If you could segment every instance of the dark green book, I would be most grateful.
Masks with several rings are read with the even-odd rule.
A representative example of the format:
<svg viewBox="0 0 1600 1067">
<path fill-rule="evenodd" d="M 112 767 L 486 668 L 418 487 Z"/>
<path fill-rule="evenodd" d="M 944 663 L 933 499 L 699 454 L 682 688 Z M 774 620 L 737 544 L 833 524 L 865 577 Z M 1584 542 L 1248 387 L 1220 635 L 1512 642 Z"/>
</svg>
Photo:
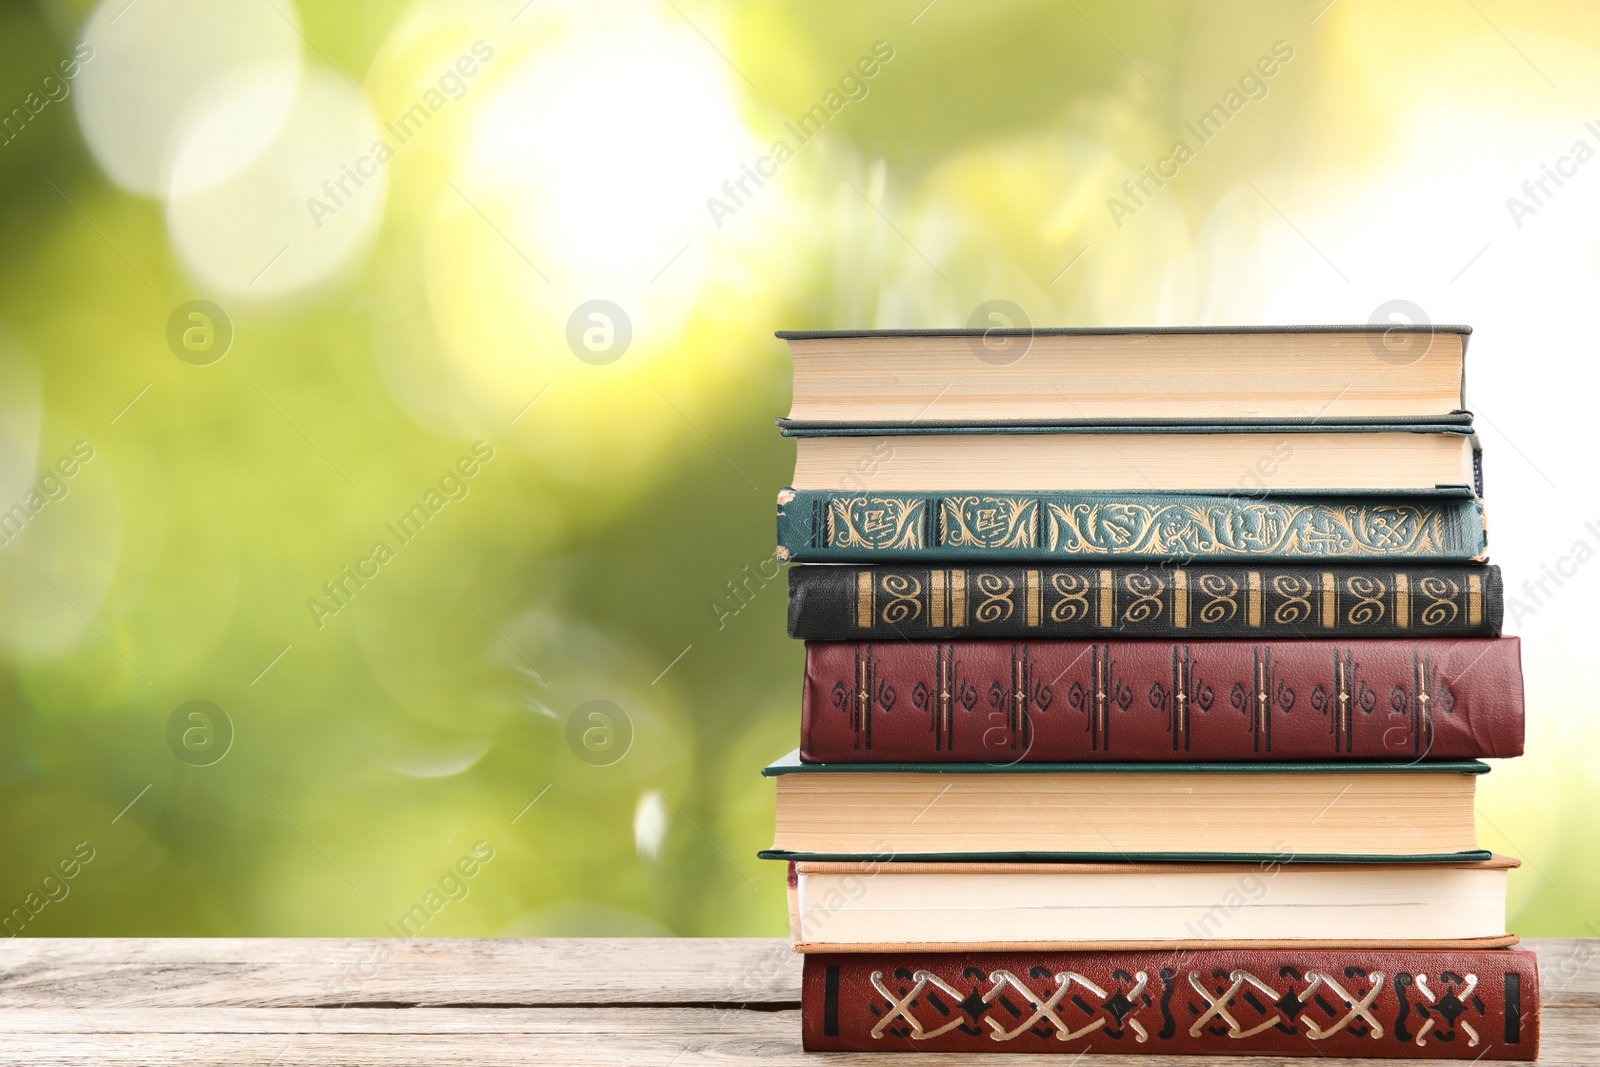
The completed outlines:
<svg viewBox="0 0 1600 1067">
<path fill-rule="evenodd" d="M 1496 636 L 1501 632 L 1504 597 L 1499 567 L 1478 565 L 1268 564 L 1263 565 L 1055 564 L 1001 564 L 958 567 L 919 565 L 802 565 L 789 568 L 788 636 L 813 641 L 984 639 L 1037 639 L 1260 640 Z"/>
<path fill-rule="evenodd" d="M 1475 839 L 1475 782 L 1489 768 L 1476 760 L 1419 762 L 1120 764 L 807 764 L 795 751 L 763 770 L 777 785 L 774 844 L 762 858 L 839 860 L 1236 862 L 1274 857 L 1280 862 L 1428 862 L 1489 859 Z"/>
<path fill-rule="evenodd" d="M 886 563 L 943 560 L 1026 561 L 1287 561 L 1481 560 L 1487 549 L 1481 501 L 1465 489 L 1394 495 L 1366 493 L 1268 496 L 1172 492 L 853 493 L 784 489 L 778 496 L 778 558 L 784 561 Z"/>
</svg>

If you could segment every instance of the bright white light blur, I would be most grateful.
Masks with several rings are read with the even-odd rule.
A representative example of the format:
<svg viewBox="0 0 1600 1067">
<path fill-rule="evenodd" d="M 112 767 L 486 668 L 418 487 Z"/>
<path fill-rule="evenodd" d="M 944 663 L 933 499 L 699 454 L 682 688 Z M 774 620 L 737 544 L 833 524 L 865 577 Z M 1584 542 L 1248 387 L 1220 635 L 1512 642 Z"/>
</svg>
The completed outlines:
<svg viewBox="0 0 1600 1067">
<path fill-rule="evenodd" d="M 639 855 L 652 859 L 657 859 L 668 827 L 668 818 L 663 795 L 655 790 L 646 790 L 640 797 L 636 806 L 633 822 L 636 849 Z"/>
<path fill-rule="evenodd" d="M 559 50 L 530 57 L 495 94 L 478 119 L 457 182 L 463 190 L 507 203 L 513 237 L 536 257 L 557 265 L 568 289 L 626 302 L 631 291 L 641 293 L 681 247 L 703 237 L 710 219 L 705 204 L 727 178 L 738 176 L 738 165 L 760 153 L 739 119 L 727 69 L 694 31 L 642 19 L 624 27 L 581 30 Z M 696 262 L 679 262 L 663 280 L 671 287 L 699 273 Z"/>
<path fill-rule="evenodd" d="M 366 162 L 370 177 L 351 178 L 358 160 L 370 159 L 380 131 L 363 97 L 335 74 L 308 69 L 290 115 L 266 150 L 251 165 L 228 179 L 200 192 L 174 193 L 168 204 L 168 228 L 172 244 L 186 268 L 213 291 L 261 301 L 290 294 L 328 278 L 364 251 L 381 222 L 387 187 L 387 167 Z M 179 161 L 195 160 L 198 167 L 210 165 L 206 152 L 191 153 L 186 147 L 178 152 Z M 174 173 L 174 187 L 185 188 L 186 171 Z"/>
<path fill-rule="evenodd" d="M 142 194 L 161 195 L 173 187 L 173 166 L 180 145 L 197 135 L 205 148 L 205 165 L 198 165 L 199 147 L 190 146 L 185 179 L 195 189 L 227 176 L 253 160 L 272 139 L 291 106 L 299 76 L 301 46 L 297 15 L 289 0 L 103 0 L 86 25 L 83 39 L 92 52 L 82 63 L 73 94 L 84 138 L 98 162 L 119 185 Z"/>
<path fill-rule="evenodd" d="M 805 164 L 797 161 L 743 203 L 733 224 L 719 230 L 706 202 L 770 148 L 741 123 L 739 78 L 698 34 L 670 14 L 639 13 L 623 24 L 595 16 L 543 36 L 531 52 L 510 45 L 495 58 L 501 80 L 465 104 L 469 127 L 461 157 L 438 190 L 426 245 L 427 304 L 449 374 L 440 374 L 390 353 L 379 353 L 398 396 L 427 423 L 458 417 L 460 406 L 435 388 L 440 381 L 498 422 L 546 386 L 550 394 L 514 426 L 517 447 L 554 480 L 578 486 L 603 477 L 611 490 L 572 518 L 597 523 L 674 458 L 671 448 L 638 448 L 637 440 L 670 440 L 679 434 L 709 433 L 734 407 L 713 400 L 742 373 L 699 313 L 717 307 L 715 321 L 732 335 L 736 322 L 762 323 L 776 275 L 758 262 L 796 262 L 774 242 L 754 243 L 755 222 L 785 208 Z M 577 308 L 596 299 L 614 303 L 627 315 L 631 339 L 624 356 L 595 366 L 579 358 L 567 333 Z M 702 331 L 698 348 L 683 345 L 690 330 Z"/>
</svg>

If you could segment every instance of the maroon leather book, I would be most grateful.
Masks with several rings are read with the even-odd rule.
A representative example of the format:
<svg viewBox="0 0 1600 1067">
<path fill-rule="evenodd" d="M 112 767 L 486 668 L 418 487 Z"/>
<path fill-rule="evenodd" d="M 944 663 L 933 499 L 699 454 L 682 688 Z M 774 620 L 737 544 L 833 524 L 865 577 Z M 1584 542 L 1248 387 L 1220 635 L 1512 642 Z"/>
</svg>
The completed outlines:
<svg viewBox="0 0 1600 1067">
<path fill-rule="evenodd" d="M 825 763 L 1132 762 L 1452 759 L 1520 756 L 1524 747 L 1524 702 L 1517 637 L 1428 640 L 1307 641 L 1119 641 L 808 642 L 802 714 L 802 760 Z"/>
<path fill-rule="evenodd" d="M 1175 950 L 1121 952 L 808 954 L 803 962 L 802 1043 L 807 1051 L 1094 1053 L 1534 1060 L 1539 1046 L 1538 974 L 1534 953 L 1511 949 L 1466 950 L 1305 949 Z"/>
</svg>

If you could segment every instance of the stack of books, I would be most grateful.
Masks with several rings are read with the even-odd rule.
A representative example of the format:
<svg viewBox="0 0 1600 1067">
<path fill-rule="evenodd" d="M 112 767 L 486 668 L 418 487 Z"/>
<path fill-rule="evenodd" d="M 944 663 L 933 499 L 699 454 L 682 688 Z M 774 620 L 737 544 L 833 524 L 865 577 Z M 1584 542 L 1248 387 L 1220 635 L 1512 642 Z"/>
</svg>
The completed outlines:
<svg viewBox="0 0 1600 1067">
<path fill-rule="evenodd" d="M 1517 639 L 1501 636 L 1502 576 L 1487 563 L 1479 452 L 1461 390 L 1468 329 L 1329 328 L 788 332 L 795 370 L 793 410 L 779 425 L 798 445 L 793 485 L 779 493 L 779 556 L 790 568 L 789 635 L 807 641 L 800 749 L 767 768 L 777 791 L 775 844 L 761 855 L 789 863 L 792 937 L 804 960 L 802 1036 L 806 1049 L 1535 1059 L 1539 1005 L 1535 959 L 1504 928 L 1508 860 L 1479 848 L 1473 794 L 1486 758 L 1516 757 L 1523 750 L 1523 692 Z"/>
</svg>

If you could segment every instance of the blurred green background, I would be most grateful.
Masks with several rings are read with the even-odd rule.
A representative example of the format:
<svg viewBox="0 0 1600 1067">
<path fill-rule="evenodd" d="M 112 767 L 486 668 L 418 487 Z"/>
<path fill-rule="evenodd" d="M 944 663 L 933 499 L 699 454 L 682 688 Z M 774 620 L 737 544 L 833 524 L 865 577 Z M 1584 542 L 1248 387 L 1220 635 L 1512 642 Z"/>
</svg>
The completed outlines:
<svg viewBox="0 0 1600 1067">
<path fill-rule="evenodd" d="M 1036 325 L 1364 321 L 1389 300 L 1410 300 L 1431 320 L 1474 324 L 1468 391 L 1484 437 L 1493 556 L 1506 570 L 1529 679 L 1529 755 L 1490 774 L 1480 799 L 1482 840 L 1528 862 L 1513 880 L 1512 927 L 1525 935 L 1593 934 L 1600 919 L 1592 669 L 1600 537 L 1588 430 L 1600 169 L 1600 10 L 1578 3 L 968 3 L 946 0 L 851 4 L 228 0 L 12 1 L 0 21 L 0 509 L 0 636 L 0 915 L 29 904 L 25 935 L 384 935 L 423 902 L 426 935 L 618 934 L 779 935 L 786 930 L 782 869 L 753 859 L 770 835 L 771 795 L 757 768 L 796 744 L 801 648 L 782 633 L 786 593 L 772 557 L 774 497 L 793 461 L 771 420 L 787 411 L 788 362 L 775 328 L 963 325 L 985 300 L 1011 300 Z M 1189 149 L 1161 186 L 1138 179 L 1182 143 Z M 1219 104 L 1228 118 L 1201 136 L 1189 127 Z"/>
</svg>

